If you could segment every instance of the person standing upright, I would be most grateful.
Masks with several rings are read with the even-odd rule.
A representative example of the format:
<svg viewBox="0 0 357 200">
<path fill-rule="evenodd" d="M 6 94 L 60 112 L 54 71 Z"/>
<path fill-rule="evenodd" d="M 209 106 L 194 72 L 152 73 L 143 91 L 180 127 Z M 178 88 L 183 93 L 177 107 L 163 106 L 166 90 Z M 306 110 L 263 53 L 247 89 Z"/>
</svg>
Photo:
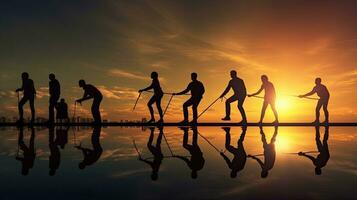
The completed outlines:
<svg viewBox="0 0 357 200">
<path fill-rule="evenodd" d="M 270 105 L 275 117 L 275 121 L 272 123 L 277 124 L 279 123 L 278 119 L 278 115 L 275 104 L 276 98 L 276 94 L 274 86 L 268 79 L 269 78 L 265 75 L 262 75 L 261 78 L 262 84 L 260 89 L 255 93 L 248 95 L 248 97 L 256 96 L 256 95 L 260 94 L 263 90 L 265 91 L 264 100 L 261 112 L 261 116 L 259 122 L 259 124 L 262 124 L 265 114 L 265 112 L 267 108 L 268 105 Z"/>
<path fill-rule="evenodd" d="M 231 97 L 227 99 L 225 103 L 226 115 L 222 120 L 228 121 L 232 118 L 230 118 L 231 110 L 230 104 L 236 101 L 238 101 L 238 108 L 240 112 L 242 117 L 242 122 L 241 120 L 242 125 L 247 123 L 246 114 L 243 105 L 245 99 L 247 94 L 245 85 L 243 80 L 238 77 L 237 76 L 237 72 L 233 69 L 230 73 L 231 79 L 228 84 L 226 88 L 220 97 L 221 98 L 222 98 L 232 89 L 234 93 Z"/>
<path fill-rule="evenodd" d="M 183 109 L 184 119 L 181 123 L 188 123 L 188 107 L 192 105 L 193 117 L 192 123 L 197 123 L 198 114 L 197 113 L 197 109 L 199 104 L 202 99 L 203 95 L 205 91 L 204 85 L 199 81 L 197 79 L 197 73 L 193 73 L 192 72 L 191 77 L 192 82 L 190 82 L 186 89 L 181 92 L 178 93 L 174 93 L 174 95 L 182 95 L 188 93 L 190 90 L 191 92 L 191 98 L 184 103 L 183 105 Z"/>
<path fill-rule="evenodd" d="M 49 81 L 50 79 L 49 86 L 49 92 L 50 96 L 49 103 L 49 123 L 54 123 L 55 115 L 54 113 L 55 107 L 56 106 L 59 99 L 60 98 L 61 90 L 59 81 L 56 79 L 55 75 L 51 73 L 50 75 L 49 73 Z"/>
<path fill-rule="evenodd" d="M 31 112 L 31 123 L 33 123 L 35 119 L 35 111 L 34 102 L 36 94 L 36 90 L 35 89 L 33 80 L 29 78 L 29 74 L 27 72 L 23 72 L 22 75 L 22 84 L 21 88 L 19 88 L 15 91 L 18 92 L 23 91 L 23 96 L 21 100 L 18 103 L 19 118 L 18 123 L 22 123 L 24 118 L 23 117 L 23 107 L 26 102 L 29 101 Z"/>
</svg>

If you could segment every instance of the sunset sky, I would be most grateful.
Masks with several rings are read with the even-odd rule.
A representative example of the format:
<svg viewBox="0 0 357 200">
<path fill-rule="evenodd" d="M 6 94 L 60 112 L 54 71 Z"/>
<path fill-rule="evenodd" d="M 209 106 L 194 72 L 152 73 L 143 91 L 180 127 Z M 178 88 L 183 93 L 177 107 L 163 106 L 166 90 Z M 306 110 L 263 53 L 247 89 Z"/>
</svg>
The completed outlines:
<svg viewBox="0 0 357 200">
<path fill-rule="evenodd" d="M 136 112 L 131 112 L 139 89 L 150 85 L 150 72 L 158 71 L 163 90 L 167 92 L 178 92 L 184 89 L 190 81 L 190 73 L 196 71 L 207 89 L 199 109 L 201 111 L 221 94 L 230 78 L 229 71 L 235 69 L 246 84 L 248 93 L 256 92 L 261 84 L 259 75 L 266 74 L 274 84 L 277 91 L 280 122 L 296 122 L 313 121 L 316 101 L 299 99 L 292 96 L 308 92 L 313 88 L 315 77 L 321 77 L 323 82 L 330 90 L 330 121 L 357 121 L 356 91 L 357 83 L 357 1 L 334 1 L 322 0 L 302 1 L 287 0 L 259 1 L 253 0 L 239 1 L 183 0 L 123 1 L 95 0 L 57 1 L 42 0 L 37 2 L 12 0 L 0 3 L 0 116 L 17 116 L 17 97 L 13 91 L 21 85 L 21 72 L 28 71 L 38 92 L 36 107 L 38 115 L 47 117 L 48 103 L 48 73 L 55 73 L 62 86 L 62 95 L 72 107 L 75 99 L 80 97 L 84 94 L 78 86 L 78 79 L 85 79 L 88 83 L 96 85 L 102 91 L 104 98 L 102 105 L 103 118 L 112 120 L 149 118 L 146 103 L 151 94 L 144 94 L 140 100 Z M 182 119 L 182 104 L 188 96 L 174 98 L 165 118 L 169 121 L 177 121 Z M 259 98 L 247 98 L 245 105 L 249 121 L 258 121 L 262 102 Z M 203 121 L 217 121 L 224 116 L 224 102 L 219 102 L 199 120 Z M 78 113 L 83 116 L 89 116 L 90 102 L 86 102 Z M 241 120 L 234 103 L 232 119 L 236 121 Z M 274 121 L 270 109 L 266 121 Z M 165 96 L 162 105 L 166 106 L 169 96 Z M 26 116 L 29 116 L 27 104 Z"/>
</svg>

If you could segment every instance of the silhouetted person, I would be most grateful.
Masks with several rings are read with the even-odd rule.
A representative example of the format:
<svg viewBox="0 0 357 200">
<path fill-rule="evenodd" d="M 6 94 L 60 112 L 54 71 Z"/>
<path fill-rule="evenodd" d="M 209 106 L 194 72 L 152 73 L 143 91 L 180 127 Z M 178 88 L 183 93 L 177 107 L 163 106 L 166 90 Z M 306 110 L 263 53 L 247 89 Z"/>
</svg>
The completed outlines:
<svg viewBox="0 0 357 200">
<path fill-rule="evenodd" d="M 205 158 L 204 160 L 203 154 L 198 144 L 198 134 L 197 127 L 196 126 L 192 127 L 193 132 L 192 141 L 192 145 L 188 145 L 188 127 L 184 127 L 180 128 L 184 131 L 183 142 L 183 147 L 190 153 L 191 157 L 189 160 L 187 157 L 175 155 L 174 157 L 176 157 L 186 162 L 186 163 L 191 170 L 191 177 L 192 179 L 196 179 L 198 175 L 197 172 L 202 169 L 203 169 L 205 162 Z"/>
<path fill-rule="evenodd" d="M 329 127 L 327 126 L 325 127 L 325 131 L 323 139 L 323 142 L 321 142 L 320 137 L 320 128 L 319 126 L 315 126 L 316 134 L 315 141 L 316 139 L 316 145 L 319 152 L 319 153 L 316 158 L 312 156 L 307 154 L 308 153 L 299 152 L 298 156 L 303 156 L 310 159 L 314 165 L 315 167 L 315 174 L 317 175 L 321 175 L 322 171 L 321 170 L 327 163 L 330 157 L 329 149 L 328 147 Z"/>
<path fill-rule="evenodd" d="M 68 136 L 69 126 L 66 127 L 60 126 L 58 128 L 57 126 L 56 133 L 55 143 L 56 145 L 61 147 L 61 149 L 64 149 L 66 144 L 68 143 Z"/>
<path fill-rule="evenodd" d="M 303 95 L 299 95 L 300 98 L 310 96 L 316 93 L 319 97 L 320 98 L 317 103 L 315 112 L 316 114 L 316 118 L 314 122 L 315 123 L 319 123 L 320 114 L 320 110 L 322 106 L 324 111 L 325 117 L 325 121 L 322 123 L 328 123 L 329 121 L 328 103 L 329 101 L 330 95 L 328 90 L 326 86 L 322 84 L 321 83 L 321 78 L 316 78 L 315 81 L 316 86 L 312 89 L 312 91 L 308 93 Z"/>
<path fill-rule="evenodd" d="M 275 121 L 272 123 L 277 123 L 279 122 L 278 117 L 278 115 L 275 104 L 276 99 L 276 95 L 274 85 L 269 81 L 267 76 L 266 75 L 262 75 L 261 77 L 262 85 L 260 89 L 255 93 L 248 95 L 248 97 L 255 96 L 259 94 L 264 90 L 265 91 L 264 100 L 261 112 L 261 115 L 259 123 L 262 123 L 265 115 L 265 111 L 266 111 L 268 105 L 270 105 L 275 117 Z"/>
<path fill-rule="evenodd" d="M 20 148 L 23 152 L 23 157 L 18 156 L 17 154 L 16 159 L 16 160 L 21 161 L 22 165 L 22 170 L 21 172 L 23 176 L 27 176 L 29 174 L 29 170 L 33 168 L 35 159 L 36 157 L 36 152 L 34 144 L 35 140 L 35 131 L 33 127 L 31 129 L 31 134 L 30 139 L 29 146 L 26 145 L 24 141 L 23 127 L 20 127 L 19 131 L 18 144 Z"/>
<path fill-rule="evenodd" d="M 160 121 L 159 119 L 158 123 L 162 123 L 163 121 L 163 114 L 161 106 L 161 101 L 164 93 L 163 92 L 160 85 L 157 72 L 152 72 L 151 74 L 152 82 L 150 86 L 146 88 L 139 90 L 139 92 L 147 91 L 151 89 L 155 90 L 154 91 L 154 94 L 147 104 L 148 107 L 150 112 L 151 118 L 148 122 L 148 123 L 155 122 L 154 111 L 151 104 L 156 103 L 157 108 L 160 116 Z"/>
<path fill-rule="evenodd" d="M 164 157 L 161 148 L 161 144 L 163 133 L 163 127 L 159 127 L 160 132 L 157 138 L 156 145 L 153 145 L 154 133 L 155 128 L 153 127 L 150 128 L 151 131 L 149 139 L 147 143 L 147 147 L 153 156 L 153 161 L 149 161 L 149 159 L 144 159 L 140 157 L 139 156 L 139 160 L 144 162 L 151 166 L 152 170 L 151 178 L 154 182 L 155 181 L 158 179 L 158 174 L 162 161 Z"/>
<path fill-rule="evenodd" d="M 249 157 L 256 160 L 259 164 L 260 165 L 262 170 L 261 172 L 261 176 L 262 178 L 266 178 L 268 175 L 269 170 L 270 170 L 273 168 L 276 158 L 275 144 L 277 133 L 278 135 L 278 126 L 275 126 L 274 135 L 273 135 L 269 144 L 267 143 L 265 134 L 263 130 L 263 127 L 260 127 L 261 138 L 263 145 L 264 150 L 264 154 L 255 156 L 249 155 L 247 156 Z M 257 156 L 261 156 L 264 155 L 264 162 L 262 162 L 262 160 Z"/>
<path fill-rule="evenodd" d="M 225 146 L 226 150 L 232 154 L 233 154 L 234 158 L 231 160 L 222 152 L 220 153 L 226 162 L 228 166 L 231 170 L 231 175 L 230 173 L 231 178 L 235 178 L 236 177 L 238 172 L 244 169 L 246 163 L 247 157 L 246 151 L 245 151 L 243 143 L 245 136 L 247 127 L 243 125 L 242 130 L 242 132 L 237 144 L 237 148 L 233 147 L 231 144 L 231 142 L 230 127 L 226 127 L 222 129 L 224 129 L 226 133 L 226 137 Z"/>
<path fill-rule="evenodd" d="M 60 151 L 55 141 L 55 134 L 54 127 L 50 126 L 49 129 L 49 147 L 50 151 L 49 162 L 49 174 L 50 176 L 54 176 L 56 172 L 60 165 L 60 158 L 61 156 Z"/>
<path fill-rule="evenodd" d="M 20 100 L 18 104 L 19 116 L 19 121 L 17 122 L 23 122 L 23 107 L 26 102 L 29 101 L 31 112 L 31 123 L 33 123 L 35 119 L 35 111 L 34 102 L 36 94 L 36 90 L 35 89 L 33 80 L 29 78 L 29 74 L 27 72 L 23 72 L 22 75 L 22 86 L 16 90 L 16 92 L 23 91 L 23 96 L 21 100 Z"/>
<path fill-rule="evenodd" d="M 80 80 L 79 83 L 79 87 L 80 87 L 84 90 L 84 94 L 82 98 L 75 101 L 81 104 L 84 101 L 91 99 L 93 99 L 91 110 L 94 121 L 94 123 L 98 124 L 101 123 L 100 105 L 103 98 L 103 97 L 100 91 L 95 87 L 93 85 L 87 84 L 86 83 L 84 80 Z"/>
<path fill-rule="evenodd" d="M 57 111 L 56 118 L 58 121 L 63 122 L 65 119 L 68 123 L 69 122 L 68 107 L 67 102 L 66 104 L 65 99 L 62 98 L 58 104 L 57 102 L 56 109 Z"/>
<path fill-rule="evenodd" d="M 79 169 L 83 170 L 84 169 L 88 166 L 92 165 L 99 160 L 103 151 L 100 142 L 101 126 L 95 126 L 93 130 L 93 133 L 91 137 L 92 149 L 82 147 L 81 145 L 75 147 L 78 149 L 82 151 L 84 157 L 83 161 L 79 163 Z"/>
<path fill-rule="evenodd" d="M 174 95 L 182 95 L 188 93 L 190 90 L 191 92 L 191 98 L 184 103 L 183 106 L 184 120 L 180 123 L 188 123 L 188 107 L 191 106 L 192 106 L 193 115 L 193 119 L 192 121 L 193 123 L 197 123 L 197 116 L 198 116 L 197 112 L 197 108 L 202 98 L 205 91 L 203 84 L 199 81 L 197 79 L 197 73 L 192 73 L 191 76 L 192 82 L 190 83 L 189 84 L 187 88 L 181 92 L 177 93 L 174 93 Z"/>
<path fill-rule="evenodd" d="M 50 81 L 49 84 L 49 92 L 50 96 L 49 101 L 49 123 L 54 123 L 55 116 L 54 115 L 54 110 L 57 103 L 60 97 L 61 91 L 60 85 L 59 81 L 55 78 L 55 75 L 51 73 L 49 76 Z"/>
<path fill-rule="evenodd" d="M 247 121 L 245 111 L 243 107 L 243 104 L 247 94 L 245 85 L 243 80 L 237 77 L 237 72 L 233 69 L 230 73 L 231 78 L 233 78 L 229 81 L 228 85 L 220 97 L 221 98 L 222 98 L 232 89 L 234 93 L 231 97 L 227 99 L 225 104 L 226 112 L 226 116 L 221 120 L 230 120 L 231 109 L 230 104 L 236 101 L 238 101 L 238 108 L 240 112 L 242 117 L 242 121 L 241 123 L 245 124 Z"/>
</svg>

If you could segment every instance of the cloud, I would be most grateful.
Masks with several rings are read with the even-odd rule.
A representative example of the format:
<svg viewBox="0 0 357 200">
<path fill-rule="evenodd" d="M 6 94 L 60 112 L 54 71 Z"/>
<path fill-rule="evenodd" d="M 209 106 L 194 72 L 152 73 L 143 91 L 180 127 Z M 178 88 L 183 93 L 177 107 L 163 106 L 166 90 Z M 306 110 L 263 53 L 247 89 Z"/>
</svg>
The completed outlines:
<svg viewBox="0 0 357 200">
<path fill-rule="evenodd" d="M 121 69 L 111 69 L 108 71 L 109 75 L 117 77 L 127 78 L 132 79 L 145 80 L 149 80 L 149 77 L 144 76 L 142 75 L 136 74 L 126 71 L 125 71 Z"/>
<path fill-rule="evenodd" d="M 116 86 L 112 87 L 100 86 L 98 88 L 102 93 L 104 97 L 112 99 L 121 100 L 129 100 L 136 99 L 138 93 L 137 92 L 137 91 L 131 88 L 120 87 Z"/>
</svg>

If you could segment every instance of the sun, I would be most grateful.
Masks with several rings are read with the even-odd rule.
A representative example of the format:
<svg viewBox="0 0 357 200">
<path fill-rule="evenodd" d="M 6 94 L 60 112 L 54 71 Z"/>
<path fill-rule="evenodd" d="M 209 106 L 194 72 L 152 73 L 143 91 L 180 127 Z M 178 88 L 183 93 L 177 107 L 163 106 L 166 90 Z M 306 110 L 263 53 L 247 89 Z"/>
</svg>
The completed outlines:
<svg viewBox="0 0 357 200">
<path fill-rule="evenodd" d="M 284 112 L 291 110 L 289 109 L 292 109 L 293 106 L 291 105 L 293 105 L 290 99 L 289 99 L 285 97 L 279 97 L 278 99 L 277 97 L 276 106 L 280 113 L 281 112 L 283 111 Z"/>
</svg>

